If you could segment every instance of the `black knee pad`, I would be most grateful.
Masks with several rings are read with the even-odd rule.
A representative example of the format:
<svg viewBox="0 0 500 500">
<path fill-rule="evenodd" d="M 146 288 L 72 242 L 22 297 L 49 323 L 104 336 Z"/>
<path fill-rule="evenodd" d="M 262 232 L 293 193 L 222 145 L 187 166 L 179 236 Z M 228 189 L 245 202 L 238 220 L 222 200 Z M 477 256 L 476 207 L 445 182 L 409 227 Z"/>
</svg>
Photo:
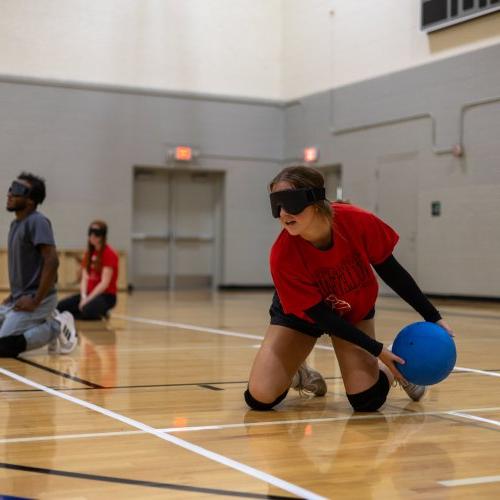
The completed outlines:
<svg viewBox="0 0 500 500">
<path fill-rule="evenodd" d="M 253 409 L 259 411 L 267 411 L 272 410 L 272 408 L 278 404 L 287 396 L 288 390 L 287 390 L 272 402 L 270 403 L 263 403 L 255 399 L 251 394 L 247 388 L 244 394 L 245 400 L 248 406 Z"/>
<path fill-rule="evenodd" d="M 347 397 L 354 410 L 360 412 L 371 412 L 376 411 L 385 403 L 390 387 L 388 379 L 384 372 L 379 371 L 379 377 L 377 382 L 370 388 L 362 392 L 354 394 L 348 394 Z"/>
<path fill-rule="evenodd" d="M 27 343 L 25 338 L 23 334 L 19 335 L 14 335 L 0 338 L 0 357 L 17 357 L 21 353 L 25 351 L 27 347 Z"/>
</svg>

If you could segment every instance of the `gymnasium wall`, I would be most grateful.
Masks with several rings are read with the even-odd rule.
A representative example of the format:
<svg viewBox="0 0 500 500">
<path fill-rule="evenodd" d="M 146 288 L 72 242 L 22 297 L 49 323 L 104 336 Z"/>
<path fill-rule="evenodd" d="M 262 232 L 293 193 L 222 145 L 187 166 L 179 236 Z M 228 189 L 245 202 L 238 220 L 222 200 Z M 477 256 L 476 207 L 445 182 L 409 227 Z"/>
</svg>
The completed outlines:
<svg viewBox="0 0 500 500">
<path fill-rule="evenodd" d="M 56 85 L 52 83 L 4 81 L 0 83 L 0 149 L 1 155 L 0 184 L 5 192 L 12 179 L 23 169 L 45 176 L 49 195 L 40 209 L 53 221 L 58 247 L 63 248 L 82 248 L 86 241 L 85 232 L 89 222 L 96 218 L 104 218 L 110 224 L 110 242 L 119 249 L 131 253 L 133 166 L 147 166 L 167 168 L 167 154 L 174 144 L 191 144 L 201 153 L 192 168 L 225 171 L 222 284 L 269 284 L 268 251 L 277 230 L 275 222 L 270 218 L 266 187 L 272 175 L 278 171 L 283 154 L 283 110 L 280 104 L 262 101 L 217 99 L 114 89 Z M 0 210 L 0 247 L 7 247 L 7 231 L 13 215 Z"/>
<path fill-rule="evenodd" d="M 285 114 L 285 149 L 287 157 L 300 156 L 303 146 L 317 145 L 320 149 L 321 165 L 342 165 L 344 196 L 353 202 L 377 212 L 394 224 L 403 235 L 398 256 L 413 272 L 424 289 L 428 293 L 500 297 L 500 225 L 498 221 L 500 208 L 500 43 L 486 48 L 328 91 L 309 95 L 288 104 Z M 452 147 L 457 144 L 463 145 L 464 155 L 458 158 L 452 154 Z M 441 204 L 441 216 L 431 216 L 432 202 Z"/>
<path fill-rule="evenodd" d="M 480 48 L 500 42 L 500 12 L 428 35 L 420 30 L 420 2 L 395 0 L 129 0 L 1 0 L 0 5 L 0 74 L 76 82 L 137 87 L 162 90 L 286 100 L 357 82 Z"/>
<path fill-rule="evenodd" d="M 420 0 L 283 0 L 283 63 L 282 78 L 283 82 L 282 97 L 287 100 L 350 84 L 388 74 L 500 43 L 500 13 L 496 13 L 429 34 L 420 31 Z"/>
<path fill-rule="evenodd" d="M 0 0 L 0 74 L 60 80 L 234 96 L 248 96 L 278 99 L 281 92 L 281 0 Z"/>
</svg>

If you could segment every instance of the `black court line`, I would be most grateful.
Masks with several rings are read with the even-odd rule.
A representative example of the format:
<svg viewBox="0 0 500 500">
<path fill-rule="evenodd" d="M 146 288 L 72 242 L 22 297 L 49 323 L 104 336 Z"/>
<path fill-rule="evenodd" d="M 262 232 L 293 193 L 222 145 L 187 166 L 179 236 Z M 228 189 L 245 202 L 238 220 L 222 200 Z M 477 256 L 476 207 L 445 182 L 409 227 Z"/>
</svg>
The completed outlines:
<svg viewBox="0 0 500 500">
<path fill-rule="evenodd" d="M 49 372 L 63 377 L 77 382 L 88 386 L 95 389 L 103 389 L 106 387 L 94 383 L 66 373 L 46 366 L 27 359 L 22 357 L 16 357 L 17 360 L 25 363 L 35 367 Z"/>
<path fill-rule="evenodd" d="M 23 497 L 8 495 L 2 495 L 0 492 L 0 500 L 36 500 L 31 497 Z"/>
<path fill-rule="evenodd" d="M 217 387 L 216 387 L 212 385 L 208 384 L 198 384 L 198 386 L 204 388 L 209 389 L 215 391 L 221 391 L 225 389 Z"/>
<path fill-rule="evenodd" d="M 93 383 L 96 387 L 92 386 L 86 387 L 76 387 L 72 388 L 64 387 L 60 388 L 55 386 L 47 386 L 52 389 L 62 391 L 83 391 L 97 389 L 102 389 L 106 390 L 115 389 L 157 388 L 168 387 L 192 387 L 197 386 L 214 390 L 225 390 L 214 386 L 219 385 L 246 384 L 249 382 L 245 380 L 243 381 L 233 381 L 217 382 L 203 383 L 195 382 L 191 383 L 153 384 L 105 386 L 99 386 Z M 1 390 L 0 388 L 0 393 L 42 392 L 40 389 L 9 389 Z M 450 376 L 465 375 L 474 375 L 474 372 L 457 371 L 450 374 Z M 334 376 L 332 377 L 324 377 L 325 380 L 341 380 L 342 376 Z M 482 369 L 482 371 L 489 372 L 500 372 L 500 368 L 494 369 Z"/>
<path fill-rule="evenodd" d="M 291 499 L 297 497 L 291 497 L 275 495 L 268 495 L 253 493 L 242 492 L 212 488 L 208 488 L 177 484 L 138 480 L 123 478 L 82 473 L 57 470 L 53 469 L 27 466 L 5 463 L 0 463 L 0 467 L 13 470 L 66 477 L 105 482 L 147 487 L 160 489 L 184 491 L 224 496 L 265 499 Z"/>
<path fill-rule="evenodd" d="M 215 385 L 232 384 L 248 384 L 247 380 L 243 381 L 230 381 L 224 382 L 202 383 L 198 382 L 186 383 L 158 384 L 149 384 L 106 386 L 99 386 L 96 384 L 91 385 L 88 387 L 79 387 L 69 388 L 67 387 L 59 388 L 55 386 L 47 386 L 55 390 L 66 391 L 82 391 L 98 389 L 110 390 L 111 389 L 127 389 L 146 388 L 179 387 L 201 387 L 216 390 L 225 390 L 221 388 L 215 387 Z M 6 393 L 13 392 L 11 393 L 24 392 L 40 392 L 40 389 L 11 389 L 1 390 L 0 388 L 0 393 Z M 59 373 L 57 373 L 63 375 L 65 374 Z"/>
</svg>

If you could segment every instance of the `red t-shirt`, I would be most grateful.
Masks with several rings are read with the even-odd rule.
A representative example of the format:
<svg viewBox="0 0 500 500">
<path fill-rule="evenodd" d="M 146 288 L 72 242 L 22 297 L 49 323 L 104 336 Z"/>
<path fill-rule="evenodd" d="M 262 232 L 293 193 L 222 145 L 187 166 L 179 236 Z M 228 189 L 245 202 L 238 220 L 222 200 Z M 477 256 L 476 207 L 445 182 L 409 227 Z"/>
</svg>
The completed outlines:
<svg viewBox="0 0 500 500">
<path fill-rule="evenodd" d="M 327 250 L 319 250 L 300 236 L 291 236 L 285 229 L 281 232 L 271 250 L 270 261 L 271 272 L 277 292 L 285 313 L 292 314 L 309 321 L 311 320 L 304 311 L 322 301 L 327 303 L 346 320 L 354 324 L 362 320 L 374 306 L 378 292 L 378 283 L 371 265 L 381 263 L 391 255 L 399 237 L 395 231 L 375 215 L 354 205 L 339 203 L 332 203 L 333 214 L 333 246 Z"/>
<path fill-rule="evenodd" d="M 110 294 L 116 294 L 117 290 L 118 264 L 119 261 L 117 252 L 110 246 L 106 244 L 103 251 L 100 271 L 96 270 L 95 262 L 97 258 L 96 252 L 92 252 L 90 269 L 87 286 L 87 294 L 90 294 L 95 287 L 99 284 L 102 278 L 102 269 L 105 267 L 112 267 L 112 276 L 109 284 L 107 288 L 103 293 Z M 86 266 L 88 255 L 86 251 L 81 265 L 86 269 Z"/>
</svg>

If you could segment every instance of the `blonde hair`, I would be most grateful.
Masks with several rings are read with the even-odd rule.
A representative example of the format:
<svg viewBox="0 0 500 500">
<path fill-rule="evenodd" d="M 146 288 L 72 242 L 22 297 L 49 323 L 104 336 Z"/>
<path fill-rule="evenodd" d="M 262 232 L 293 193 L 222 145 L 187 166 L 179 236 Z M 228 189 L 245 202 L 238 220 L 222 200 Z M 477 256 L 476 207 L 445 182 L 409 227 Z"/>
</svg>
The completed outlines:
<svg viewBox="0 0 500 500">
<path fill-rule="evenodd" d="M 315 168 L 302 165 L 298 165 L 296 166 L 289 166 L 281 170 L 272 180 L 269 185 L 269 189 L 271 192 L 276 184 L 283 181 L 292 185 L 295 189 L 306 188 L 324 188 L 324 178 L 321 172 Z M 330 203 L 328 200 L 322 200 L 313 204 L 321 215 L 331 220 L 332 216 L 332 211 Z"/>
</svg>

